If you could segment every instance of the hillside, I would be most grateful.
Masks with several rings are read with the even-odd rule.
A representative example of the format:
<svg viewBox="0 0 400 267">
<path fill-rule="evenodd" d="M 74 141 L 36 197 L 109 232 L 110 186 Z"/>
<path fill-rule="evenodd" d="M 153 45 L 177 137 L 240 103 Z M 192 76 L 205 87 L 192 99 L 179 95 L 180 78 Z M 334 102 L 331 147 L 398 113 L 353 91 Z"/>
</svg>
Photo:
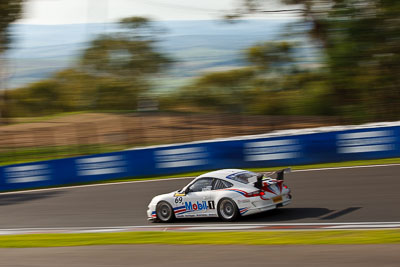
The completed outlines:
<svg viewBox="0 0 400 267">
<path fill-rule="evenodd" d="M 172 21 L 156 22 L 165 29 L 166 33 L 160 37 L 159 48 L 178 60 L 173 69 L 158 79 L 160 90 L 167 90 L 185 83 L 188 79 L 196 76 L 205 71 L 233 68 L 244 65 L 241 55 L 242 49 L 260 41 L 277 39 L 290 21 L 284 20 L 249 20 L 236 23 L 225 23 L 221 21 Z M 96 35 L 115 31 L 117 24 L 82 24 L 60 25 L 30 25 L 16 24 L 10 29 L 14 38 L 13 47 L 6 53 L 10 63 L 10 71 L 11 77 L 8 82 L 8 86 L 13 88 L 48 77 L 54 72 L 73 65 L 82 51 Z"/>
</svg>

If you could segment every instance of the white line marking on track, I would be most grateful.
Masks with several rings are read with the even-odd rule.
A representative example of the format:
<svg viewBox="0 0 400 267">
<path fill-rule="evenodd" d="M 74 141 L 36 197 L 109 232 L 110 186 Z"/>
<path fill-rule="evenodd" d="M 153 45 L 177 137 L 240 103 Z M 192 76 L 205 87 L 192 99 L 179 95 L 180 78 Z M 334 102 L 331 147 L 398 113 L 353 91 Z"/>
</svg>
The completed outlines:
<svg viewBox="0 0 400 267">
<path fill-rule="evenodd" d="M 157 231 L 220 231 L 253 230 L 267 231 L 274 230 L 330 230 L 339 229 L 343 230 L 384 229 L 396 229 L 400 228 L 400 222 L 352 222 L 350 223 L 294 223 L 262 224 L 190 224 L 184 225 L 180 224 L 164 226 L 166 224 L 155 225 L 129 226 L 107 227 L 73 227 L 41 228 L 26 228 L 4 229 L 0 229 L 0 235 L 30 234 L 47 233 L 92 233 L 113 232 L 146 231 L 152 230 Z"/>
<path fill-rule="evenodd" d="M 335 170 L 349 169 L 362 168 L 368 168 L 383 167 L 400 166 L 400 164 L 383 164 L 379 165 L 365 165 L 355 166 L 337 167 L 318 168 L 313 169 L 295 170 L 291 171 L 294 172 L 309 172 L 316 171 Z"/>
<path fill-rule="evenodd" d="M 6 192 L 0 193 L 0 195 L 22 194 L 25 193 L 38 192 L 53 191 L 58 190 L 73 189 L 89 187 L 108 186 L 128 184 L 137 183 L 143 183 L 156 182 L 187 179 L 192 179 L 196 177 L 180 177 L 176 178 L 166 178 L 160 179 L 142 180 L 136 181 L 114 182 L 96 184 L 69 186 L 60 187 L 52 188 L 36 189 L 20 191 L 10 192 Z M 400 164 L 383 164 L 381 165 L 366 165 L 356 166 L 338 167 L 318 168 L 314 169 L 294 170 L 292 172 L 310 172 L 317 171 L 334 170 L 351 169 L 362 168 L 366 168 L 387 167 L 400 166 Z"/>
<path fill-rule="evenodd" d="M 374 225 L 383 224 L 381 225 L 392 224 L 400 224 L 400 222 L 339 222 L 337 223 L 267 223 L 239 224 L 226 224 L 220 223 L 222 224 L 177 224 L 167 226 L 169 227 L 203 227 L 201 226 L 210 227 L 217 227 L 219 226 L 224 227 L 233 226 L 231 225 L 243 227 L 244 226 L 304 226 L 311 226 L 322 225 L 326 226 L 335 225 L 367 225 L 369 224 Z M 157 228 L 161 226 L 157 225 L 143 225 L 141 226 L 127 226 L 125 227 L 146 228 Z M 162 225 L 164 224 L 159 224 Z M 124 227 L 119 227 L 122 228 Z"/>
<path fill-rule="evenodd" d="M 228 227 L 232 226 L 243 227 L 247 226 L 251 227 L 260 226 L 316 226 L 320 225 L 327 226 L 352 225 L 350 226 L 365 225 L 400 225 L 400 222 L 339 222 L 335 223 L 331 223 L 269 223 L 237 224 L 228 224 L 224 223 L 216 224 L 172 224 L 167 226 L 162 223 L 155 225 L 142 225 L 120 226 L 108 226 L 100 227 L 102 226 L 86 227 L 55 227 L 27 228 L 10 228 L 0 229 L 0 231 L 10 231 L 27 230 L 31 231 L 48 230 L 97 230 L 108 229 L 113 230 L 136 228 L 168 228 L 191 227 Z"/>
<path fill-rule="evenodd" d="M 360 224 L 358 225 L 346 225 L 328 226 L 324 228 L 327 229 L 345 229 L 350 227 L 361 228 L 399 228 L 400 226 L 400 224 L 370 224 L 364 225 Z"/>
</svg>

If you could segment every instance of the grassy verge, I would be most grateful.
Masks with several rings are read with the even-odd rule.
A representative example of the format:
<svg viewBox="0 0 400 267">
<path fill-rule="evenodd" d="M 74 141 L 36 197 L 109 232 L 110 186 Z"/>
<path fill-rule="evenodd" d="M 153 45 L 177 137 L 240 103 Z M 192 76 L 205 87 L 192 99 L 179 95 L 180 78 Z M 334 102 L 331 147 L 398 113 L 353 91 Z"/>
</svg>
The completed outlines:
<svg viewBox="0 0 400 267">
<path fill-rule="evenodd" d="M 37 162 L 47 160 L 59 159 L 64 158 L 87 155 L 120 151 L 127 148 L 127 146 L 117 145 L 104 145 L 82 144 L 83 145 L 60 146 L 50 146 L 40 147 L 26 148 L 22 148 L 0 153 L 0 166 L 13 164 L 24 163 Z"/>
<path fill-rule="evenodd" d="M 277 231 L 255 232 L 151 232 L 131 232 L 109 233 L 92 233 L 70 234 L 44 234 L 22 235 L 0 236 L 0 247 L 44 247 L 67 246 L 105 245 L 122 244 L 173 244 L 184 245 L 188 244 L 211 245 L 305 245 L 328 244 L 367 244 L 400 243 L 400 230 L 328 230 L 326 231 Z"/>
<path fill-rule="evenodd" d="M 52 119 L 61 118 L 66 117 L 72 115 L 76 115 L 80 114 L 89 113 L 88 111 L 76 111 L 74 112 L 66 112 L 49 115 L 34 117 L 27 117 L 11 118 L 10 121 L 13 124 L 25 123 L 40 122 L 45 122 Z"/>
</svg>

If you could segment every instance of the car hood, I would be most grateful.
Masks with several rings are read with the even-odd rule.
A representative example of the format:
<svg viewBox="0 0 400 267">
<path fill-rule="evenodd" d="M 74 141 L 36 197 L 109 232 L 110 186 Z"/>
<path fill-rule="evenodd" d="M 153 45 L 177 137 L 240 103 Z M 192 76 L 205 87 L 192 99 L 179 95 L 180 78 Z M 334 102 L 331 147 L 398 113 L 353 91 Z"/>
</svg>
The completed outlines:
<svg viewBox="0 0 400 267">
<path fill-rule="evenodd" d="M 169 193 L 163 194 L 156 196 L 152 199 L 150 203 L 152 203 L 153 204 L 158 202 L 162 200 L 166 200 L 174 197 L 175 193 L 179 192 L 177 191 L 173 191 L 175 192 L 171 192 Z"/>
</svg>

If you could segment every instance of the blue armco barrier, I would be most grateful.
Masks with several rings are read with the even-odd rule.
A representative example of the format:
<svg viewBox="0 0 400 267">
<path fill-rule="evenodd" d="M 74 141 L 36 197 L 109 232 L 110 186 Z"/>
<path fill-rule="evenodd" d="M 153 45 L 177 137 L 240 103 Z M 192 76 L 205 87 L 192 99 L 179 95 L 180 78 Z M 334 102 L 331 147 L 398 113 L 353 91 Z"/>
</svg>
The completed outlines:
<svg viewBox="0 0 400 267">
<path fill-rule="evenodd" d="M 400 157 L 400 126 L 396 126 L 361 128 L 345 130 L 327 130 L 321 131 L 278 134 L 212 141 L 137 149 L 118 152 L 80 157 L 6 166 L 0 167 L 0 191 L 4 191 L 90 182 L 125 177 L 133 177 L 179 173 L 225 168 L 237 168 L 282 166 L 381 158 Z"/>
</svg>

